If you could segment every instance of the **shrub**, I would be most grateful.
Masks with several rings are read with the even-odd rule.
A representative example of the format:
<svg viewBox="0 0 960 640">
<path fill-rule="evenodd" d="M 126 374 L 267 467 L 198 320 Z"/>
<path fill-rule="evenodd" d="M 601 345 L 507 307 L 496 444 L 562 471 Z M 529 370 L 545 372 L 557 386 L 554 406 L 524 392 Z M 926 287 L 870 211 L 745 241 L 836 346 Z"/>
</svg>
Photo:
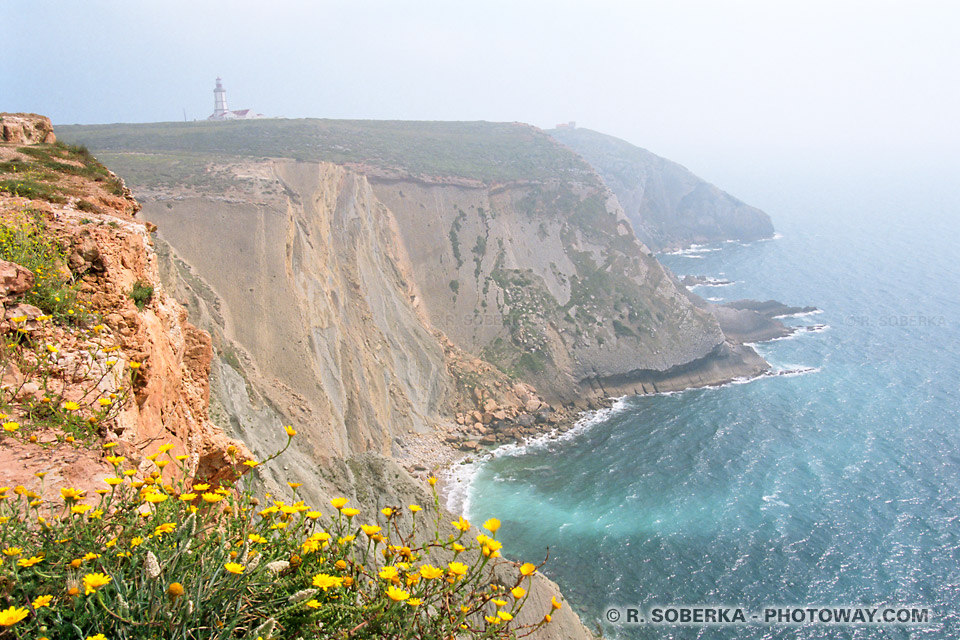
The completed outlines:
<svg viewBox="0 0 960 640">
<path fill-rule="evenodd" d="M 16 263 L 33 272 L 35 279 L 34 285 L 24 298 L 26 302 L 37 307 L 60 323 L 79 324 L 91 319 L 91 315 L 84 310 L 84 306 L 77 301 L 77 284 L 67 268 L 67 251 L 48 231 L 40 214 L 18 216 L 14 219 L 0 222 L 0 259 Z"/>
<path fill-rule="evenodd" d="M 154 287 L 141 281 L 134 282 L 133 288 L 130 293 L 130 297 L 133 299 L 138 309 L 142 311 L 152 298 L 154 291 Z"/>
<path fill-rule="evenodd" d="M 386 508 L 372 517 L 348 506 L 345 497 L 332 500 L 332 514 L 325 516 L 299 499 L 295 482 L 289 500 L 272 499 L 265 508 L 247 491 L 226 485 L 164 480 L 161 470 L 168 465 L 179 467 L 179 476 L 187 476 L 186 456 L 171 456 L 172 445 L 163 445 L 150 459 L 157 469 L 139 481 L 120 455 L 106 457 L 116 470 L 90 504 L 82 492 L 61 488 L 59 501 L 45 501 L 41 477 L 39 494 L 21 487 L 0 490 L 1 542 L 7 610 L 0 611 L 17 637 L 89 638 L 97 633 L 110 640 L 142 638 L 215 639 L 238 638 L 504 638 L 549 623 L 549 611 L 538 624 L 518 628 L 513 619 L 525 604 L 535 565 L 523 564 L 515 581 L 505 585 L 489 585 L 490 565 L 503 563 L 496 535 L 500 522 L 492 519 L 483 524 L 490 535 L 469 536 L 470 524 L 462 519 L 441 527 L 437 494 L 433 493 L 437 517 L 432 523 L 419 505 Z M 416 528 L 430 532 L 423 544 L 415 543 Z M 401 513 L 410 514 L 411 528 L 401 526 Z M 295 431 L 288 427 L 288 447 Z"/>
</svg>

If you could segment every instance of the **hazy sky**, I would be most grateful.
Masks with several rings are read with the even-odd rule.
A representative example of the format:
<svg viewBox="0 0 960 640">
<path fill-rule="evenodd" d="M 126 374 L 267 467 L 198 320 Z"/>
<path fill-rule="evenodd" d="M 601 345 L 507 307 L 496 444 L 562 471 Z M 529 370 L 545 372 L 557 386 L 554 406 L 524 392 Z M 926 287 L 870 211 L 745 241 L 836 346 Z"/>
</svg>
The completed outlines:
<svg viewBox="0 0 960 640">
<path fill-rule="evenodd" d="M 887 164 L 896 157 L 936 163 L 955 159 L 960 145 L 960 2 L 743 1 L 508 2 L 395 0 L 381 2 L 205 1 L 0 0 L 4 36 L 0 45 L 0 111 L 33 111 L 50 115 L 56 124 L 161 121 L 204 118 L 212 111 L 214 78 L 223 77 L 231 109 L 250 108 L 271 116 L 302 117 L 524 121 L 546 128 L 567 120 L 619 136 L 715 177 L 765 167 L 772 158 L 798 157 L 845 163 L 858 156 Z"/>
</svg>

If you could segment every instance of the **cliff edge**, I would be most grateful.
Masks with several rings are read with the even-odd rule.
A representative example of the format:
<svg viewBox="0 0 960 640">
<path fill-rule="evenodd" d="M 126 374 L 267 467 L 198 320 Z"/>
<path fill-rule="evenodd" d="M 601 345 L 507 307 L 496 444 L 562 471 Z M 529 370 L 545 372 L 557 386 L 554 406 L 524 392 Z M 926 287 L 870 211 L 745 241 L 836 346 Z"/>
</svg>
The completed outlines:
<svg viewBox="0 0 960 640">
<path fill-rule="evenodd" d="M 748 241 L 773 237 L 774 233 L 772 222 L 766 213 L 748 205 L 701 179 L 682 166 L 618 138 L 583 128 L 552 129 L 549 134 L 580 155 L 594 167 L 619 200 L 632 224 L 638 238 L 655 251 L 660 251 L 729 240 Z"/>
</svg>

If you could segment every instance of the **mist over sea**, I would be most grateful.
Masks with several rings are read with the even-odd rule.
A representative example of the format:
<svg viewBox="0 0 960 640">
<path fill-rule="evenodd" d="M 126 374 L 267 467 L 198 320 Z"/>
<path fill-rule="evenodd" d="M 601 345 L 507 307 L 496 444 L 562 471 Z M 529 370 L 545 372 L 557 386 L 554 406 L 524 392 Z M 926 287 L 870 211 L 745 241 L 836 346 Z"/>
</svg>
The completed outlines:
<svg viewBox="0 0 960 640">
<path fill-rule="evenodd" d="M 499 535 L 510 556 L 538 562 L 550 548 L 546 573 L 557 581 L 590 628 L 603 619 L 608 606 L 725 605 L 756 611 L 779 605 L 861 605 L 927 607 L 931 623 L 921 626 L 681 626 L 601 624 L 605 638 L 954 638 L 960 636 L 960 279 L 956 245 L 960 227 L 955 187 L 919 176 L 877 189 L 836 176 L 828 183 L 798 179 L 780 195 L 769 186 L 763 203 L 782 238 L 746 245 L 728 243 L 661 258 L 677 275 L 694 274 L 735 281 L 729 286 L 696 288 L 696 293 L 710 299 L 769 299 L 821 308 L 820 314 L 786 319 L 792 325 L 826 327 L 756 347 L 777 371 L 796 372 L 728 386 L 660 396 L 626 398 L 563 440 L 510 449 L 477 466 L 460 496 L 472 521 L 496 515 L 504 522 Z"/>
</svg>

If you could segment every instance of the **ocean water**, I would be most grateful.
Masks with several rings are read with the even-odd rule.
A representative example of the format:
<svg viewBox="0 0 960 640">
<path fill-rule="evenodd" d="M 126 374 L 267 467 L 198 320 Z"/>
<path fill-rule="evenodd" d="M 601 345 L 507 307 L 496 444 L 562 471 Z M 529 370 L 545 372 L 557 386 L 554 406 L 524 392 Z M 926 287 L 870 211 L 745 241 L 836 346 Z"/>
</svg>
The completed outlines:
<svg viewBox="0 0 960 640">
<path fill-rule="evenodd" d="M 826 325 L 819 330 L 756 346 L 777 371 L 806 371 L 711 389 L 620 399 L 612 410 L 588 417 L 571 435 L 499 450 L 493 458 L 457 470 L 460 480 L 450 498 L 475 522 L 496 515 L 503 523 L 500 535 L 510 556 L 538 562 L 550 550 L 545 572 L 558 583 L 588 626 L 599 626 L 607 638 L 960 638 L 960 271 L 956 263 L 960 217 L 950 202 L 934 199 L 829 197 L 821 194 L 814 202 L 788 202 L 774 219 L 781 238 L 747 245 L 727 243 L 660 258 L 678 275 L 699 274 L 735 281 L 730 286 L 697 288 L 701 296 L 723 300 L 772 298 L 791 304 L 817 306 L 821 313 L 786 320 L 797 326 Z M 929 624 L 904 626 L 766 625 L 629 625 L 604 622 L 608 607 L 648 609 L 655 605 L 725 605 L 756 613 L 767 607 L 860 605 L 928 608 Z"/>
</svg>

